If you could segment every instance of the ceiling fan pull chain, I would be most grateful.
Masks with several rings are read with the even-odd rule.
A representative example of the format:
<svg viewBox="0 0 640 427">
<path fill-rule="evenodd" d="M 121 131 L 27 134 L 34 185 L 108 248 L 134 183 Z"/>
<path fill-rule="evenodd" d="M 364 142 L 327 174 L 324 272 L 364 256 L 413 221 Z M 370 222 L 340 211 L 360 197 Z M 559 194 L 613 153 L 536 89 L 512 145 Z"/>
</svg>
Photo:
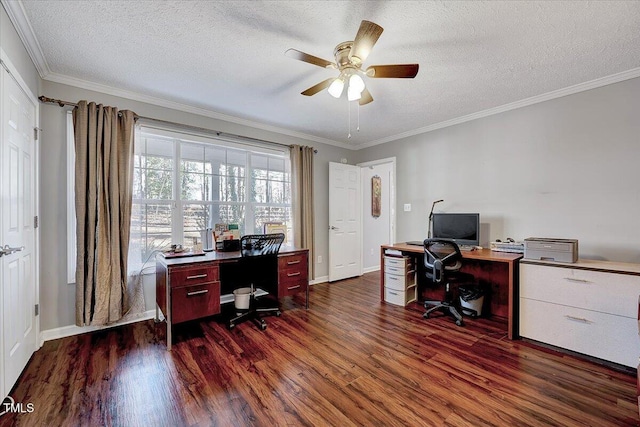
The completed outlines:
<svg viewBox="0 0 640 427">
<path fill-rule="evenodd" d="M 359 132 L 360 128 L 360 106 L 361 105 L 357 104 L 357 132 Z"/>
<path fill-rule="evenodd" d="M 351 137 L 351 128 L 350 111 L 350 102 L 347 102 L 348 110 L 348 139 L 352 138 Z"/>
</svg>

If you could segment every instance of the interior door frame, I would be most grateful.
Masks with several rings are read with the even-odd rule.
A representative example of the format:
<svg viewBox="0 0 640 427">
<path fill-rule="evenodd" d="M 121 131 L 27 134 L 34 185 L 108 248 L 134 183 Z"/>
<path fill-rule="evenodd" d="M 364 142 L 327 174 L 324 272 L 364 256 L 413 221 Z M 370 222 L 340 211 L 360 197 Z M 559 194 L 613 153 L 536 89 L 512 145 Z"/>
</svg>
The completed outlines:
<svg viewBox="0 0 640 427">
<path fill-rule="evenodd" d="M 13 64 L 4 50 L 0 46 L 0 66 L 10 74 L 9 78 L 13 78 L 35 108 L 34 113 L 35 128 L 37 129 L 37 136 L 34 146 L 33 183 L 34 181 L 34 210 L 33 215 L 40 219 L 39 210 L 40 176 L 40 148 L 41 138 L 39 101 L 19 73 L 17 68 Z M 35 304 L 40 307 L 39 297 L 40 293 L 40 224 L 34 227 L 34 246 L 32 252 L 34 256 L 34 294 Z M 40 314 L 35 316 L 34 328 L 35 326 L 35 338 L 34 349 L 39 349 L 43 343 L 43 339 L 40 328 Z M 0 354 L 0 374 L 4 379 L 4 360 L 2 360 L 2 354 Z M 3 83 L 0 87 L 0 100 L 5 96 Z M 0 138 L 4 133 L 4 123 L 0 123 Z M 6 77 L 5 71 L 0 69 L 2 73 L 1 80 Z M 0 334 L 0 348 L 4 348 L 3 345 L 1 333 Z M 2 264 L 0 264 L 0 275 L 3 274 L 2 270 Z M 0 299 L 2 298 L 2 294 L 0 291 Z M 0 306 L 2 306 L 2 301 L 0 300 Z"/>
<path fill-rule="evenodd" d="M 374 166 L 391 163 L 392 168 L 391 177 L 391 181 L 389 184 L 390 198 L 389 202 L 390 206 L 389 235 L 391 241 L 388 243 L 392 244 L 396 242 L 396 156 L 359 163 L 355 164 L 363 169 Z M 361 181 L 362 189 L 362 194 L 364 194 L 364 186 L 370 184 L 363 181 Z M 361 262 L 364 266 L 364 251 L 362 251 L 361 255 L 362 259 Z M 364 247 L 364 230 L 362 230 L 361 235 L 363 240 L 362 244 Z M 362 214 L 364 217 L 365 211 L 363 208 Z M 366 203 L 363 199 L 363 204 Z"/>
</svg>

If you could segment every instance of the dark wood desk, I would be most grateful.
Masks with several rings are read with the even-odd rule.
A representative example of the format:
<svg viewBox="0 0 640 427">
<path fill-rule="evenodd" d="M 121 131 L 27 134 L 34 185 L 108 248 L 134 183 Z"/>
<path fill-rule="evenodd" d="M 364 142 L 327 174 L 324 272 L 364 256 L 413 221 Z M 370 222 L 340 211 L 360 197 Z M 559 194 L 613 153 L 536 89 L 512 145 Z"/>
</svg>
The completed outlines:
<svg viewBox="0 0 640 427">
<path fill-rule="evenodd" d="M 495 252 L 488 249 L 481 250 L 467 251 L 462 252 L 464 260 L 462 271 L 472 274 L 479 283 L 488 284 L 491 288 L 491 293 L 489 297 L 490 315 L 506 318 L 508 325 L 508 339 L 518 338 L 518 283 L 519 261 L 523 256 L 522 254 L 499 252 Z M 384 303 L 384 282 L 385 278 L 384 257 L 387 250 L 395 250 L 407 255 L 419 258 L 415 261 L 421 265 L 424 252 L 424 247 L 402 243 L 397 243 L 392 245 L 381 245 L 381 251 L 380 270 L 381 274 L 380 285 L 381 299 Z M 423 280 L 422 276 L 418 278 L 419 282 Z M 418 268 L 419 272 L 424 270 Z"/>
<path fill-rule="evenodd" d="M 225 290 L 224 275 L 220 273 L 226 264 L 236 264 L 241 257 L 240 251 L 230 252 L 211 251 L 203 255 L 178 258 L 166 258 L 160 254 L 156 258 L 156 321 L 160 321 L 160 311 L 167 325 L 167 349 L 171 350 L 172 336 L 172 325 L 221 313 L 221 304 L 234 302 L 233 294 L 221 293 Z M 308 249 L 301 249 L 288 245 L 283 245 L 278 254 L 278 277 L 277 290 L 272 291 L 278 299 L 305 291 L 305 305 L 308 309 L 309 297 L 308 274 Z"/>
</svg>

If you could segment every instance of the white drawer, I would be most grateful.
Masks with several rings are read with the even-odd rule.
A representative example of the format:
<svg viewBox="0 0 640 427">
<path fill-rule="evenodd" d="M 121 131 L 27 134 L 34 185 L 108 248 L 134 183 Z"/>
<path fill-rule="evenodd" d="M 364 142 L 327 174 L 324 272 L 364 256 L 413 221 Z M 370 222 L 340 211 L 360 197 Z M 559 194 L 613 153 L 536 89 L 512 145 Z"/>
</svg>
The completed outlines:
<svg viewBox="0 0 640 427">
<path fill-rule="evenodd" d="M 640 340 L 637 319 L 623 317 L 587 310 L 539 301 L 520 298 L 520 335 L 524 337 L 627 366 L 636 367 L 640 353 Z"/>
<path fill-rule="evenodd" d="M 404 290 L 410 286 L 415 285 L 415 273 L 410 273 L 402 275 L 397 275 L 385 272 L 385 279 L 384 286 L 392 289 L 399 290 Z"/>
<path fill-rule="evenodd" d="M 401 268 L 393 266 L 385 266 L 385 274 L 403 276 L 406 274 L 406 270 L 403 268 Z"/>
<path fill-rule="evenodd" d="M 385 281 L 384 286 L 387 288 L 402 291 L 406 290 L 406 277 L 404 276 L 390 274 L 385 272 Z"/>
<path fill-rule="evenodd" d="M 409 271 L 413 269 L 413 262 L 412 258 L 408 257 L 401 257 L 385 256 L 385 270 L 389 268 L 395 268 L 404 270 Z"/>
<path fill-rule="evenodd" d="M 640 276 L 548 266 L 527 264 L 522 263 L 520 267 L 520 297 L 555 303 L 632 318 L 637 318 L 637 303 L 640 292 Z"/>
<path fill-rule="evenodd" d="M 411 288 L 412 289 L 406 291 L 396 290 L 391 288 L 385 287 L 385 302 L 392 304 L 401 306 L 405 306 L 416 299 L 416 291 L 415 287 Z"/>
</svg>

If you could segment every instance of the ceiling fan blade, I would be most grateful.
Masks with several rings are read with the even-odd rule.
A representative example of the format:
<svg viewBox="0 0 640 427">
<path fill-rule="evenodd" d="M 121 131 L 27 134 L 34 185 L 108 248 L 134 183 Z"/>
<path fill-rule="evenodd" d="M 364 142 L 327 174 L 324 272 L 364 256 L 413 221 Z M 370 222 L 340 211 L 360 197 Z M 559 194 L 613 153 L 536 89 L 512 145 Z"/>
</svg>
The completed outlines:
<svg viewBox="0 0 640 427">
<path fill-rule="evenodd" d="M 306 96 L 310 96 L 314 95 L 319 92 L 331 85 L 331 84 L 335 78 L 329 78 L 309 88 L 302 92 L 301 93 L 301 94 Z"/>
<path fill-rule="evenodd" d="M 361 97 L 359 101 L 359 105 L 362 106 L 367 104 L 373 101 L 373 98 L 367 88 L 365 88 L 361 94 Z"/>
<path fill-rule="evenodd" d="M 349 59 L 358 58 L 360 64 L 365 61 L 373 47 L 384 30 L 381 26 L 369 21 L 363 20 L 358 31 L 353 43 L 353 46 L 349 55 Z"/>
<path fill-rule="evenodd" d="M 300 51 L 292 48 L 285 51 L 285 55 L 291 58 L 305 62 L 325 68 L 337 68 L 335 64 L 329 61 Z"/>
<path fill-rule="evenodd" d="M 419 64 L 396 64 L 394 65 L 373 65 L 367 68 L 366 75 L 373 78 L 413 78 L 417 75 L 419 68 Z"/>
</svg>

